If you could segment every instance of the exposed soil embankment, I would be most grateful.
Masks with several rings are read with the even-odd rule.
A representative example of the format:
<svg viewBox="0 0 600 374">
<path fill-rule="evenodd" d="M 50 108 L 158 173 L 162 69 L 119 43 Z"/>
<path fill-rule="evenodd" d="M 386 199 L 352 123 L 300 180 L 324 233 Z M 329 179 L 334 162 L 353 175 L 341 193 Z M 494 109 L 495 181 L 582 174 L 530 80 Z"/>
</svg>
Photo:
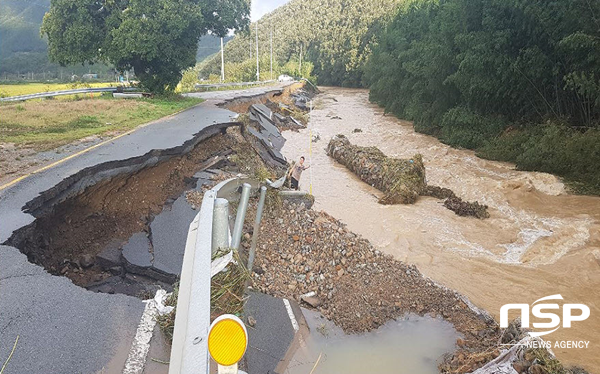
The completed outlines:
<svg viewBox="0 0 600 374">
<path fill-rule="evenodd" d="M 305 115 L 308 109 L 305 105 L 301 108 L 295 104 L 305 104 L 306 99 L 314 94 L 312 90 L 309 92 L 304 90 L 304 83 L 298 82 L 290 85 L 280 90 L 268 92 L 267 94 L 254 96 L 241 97 L 225 102 L 222 106 L 227 109 L 242 114 L 250 113 L 250 107 L 255 104 L 264 104 L 272 111 L 283 116 L 289 116 L 294 119 L 290 121 L 279 121 L 277 117 L 274 119 L 281 130 L 293 129 L 297 129 L 299 124 L 307 125 L 308 117 Z M 296 94 L 300 89 L 303 94 L 299 95 Z"/>
<path fill-rule="evenodd" d="M 6 243 L 20 249 L 31 262 L 41 265 L 52 274 L 66 276 L 78 285 L 105 292 L 120 292 L 137 295 L 152 289 L 144 286 L 154 284 L 167 288 L 177 279 L 177 271 L 165 271 L 154 265 L 155 250 L 152 224 L 155 217 L 171 207 L 180 196 L 190 195 L 195 192 L 199 171 L 220 167 L 226 171 L 250 173 L 259 168 L 269 171 L 238 128 L 238 123 L 211 126 L 184 145 L 176 149 L 156 151 L 139 158 L 98 165 L 75 174 L 27 204 L 25 208 L 38 218 L 32 224 L 15 232 Z M 143 256 L 142 265 L 126 262 L 120 252 L 126 243 L 131 244 L 140 240 L 142 251 L 135 256 Z M 168 251 L 169 235 L 181 235 L 184 243 L 188 225 L 182 224 L 182 233 L 163 233 L 162 246 Z M 191 217 L 197 206 L 192 202 L 188 201 Z M 184 248 L 172 248 L 173 256 L 177 256 Z M 215 182 L 219 180 L 218 175 L 206 174 Z"/>
<path fill-rule="evenodd" d="M 228 135 L 219 134 L 212 136 L 182 155 L 165 155 L 166 160 L 159 161 L 152 166 L 144 166 L 143 160 L 131 160 L 130 165 L 135 171 L 121 173 L 95 183 L 78 194 L 69 188 L 59 192 L 60 186 L 27 205 L 33 214 L 40 216 L 32 224 L 18 231 L 7 242 L 21 249 L 31 262 L 44 266 L 52 274 L 68 276 L 76 284 L 83 286 L 110 276 L 96 262 L 95 256 L 101 252 L 110 242 L 125 242 L 134 233 L 148 230 L 148 225 L 152 218 L 184 191 L 196 184 L 192 177 L 203 165 L 222 152 L 232 141 Z M 71 179 L 79 184 L 86 177 L 77 174 Z M 56 203 L 57 198 L 66 194 L 76 195 Z M 82 174 L 97 175 L 101 171 L 89 171 Z M 99 165 L 96 169 L 104 168 Z"/>
</svg>

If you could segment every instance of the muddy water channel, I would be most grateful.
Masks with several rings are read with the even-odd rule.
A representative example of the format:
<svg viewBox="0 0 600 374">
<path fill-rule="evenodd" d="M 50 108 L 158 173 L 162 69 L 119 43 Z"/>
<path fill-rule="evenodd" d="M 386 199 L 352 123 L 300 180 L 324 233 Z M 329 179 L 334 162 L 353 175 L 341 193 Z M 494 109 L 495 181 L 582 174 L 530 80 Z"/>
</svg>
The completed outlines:
<svg viewBox="0 0 600 374">
<path fill-rule="evenodd" d="M 303 341 L 290 362 L 285 374 L 325 373 L 330 374 L 363 373 L 432 374 L 438 373 L 438 362 L 443 354 L 454 349 L 456 340 L 459 336 L 450 323 L 441 319 L 408 315 L 403 318 L 390 321 L 376 330 L 361 335 L 347 335 L 339 328 L 316 312 L 308 310 L 303 310 L 305 317 L 312 333 Z"/>
<path fill-rule="evenodd" d="M 432 137 L 416 133 L 410 123 L 384 114 L 382 109 L 368 102 L 368 91 L 330 88 L 316 98 L 309 129 L 283 134 L 288 139 L 283 150 L 285 157 L 295 159 L 304 154 L 312 167 L 303 173 L 300 188 L 308 192 L 311 181 L 317 209 L 323 210 L 346 223 L 349 229 L 368 239 L 377 247 L 403 261 L 416 265 L 427 276 L 468 296 L 476 305 L 485 309 L 498 320 L 501 306 L 508 303 L 531 303 L 544 296 L 562 294 L 565 303 L 582 303 L 590 306 L 591 314 L 587 321 L 573 323 L 571 328 L 562 328 L 544 338 L 551 341 L 590 341 L 588 349 L 554 348 L 555 354 L 567 364 L 577 364 L 593 372 L 600 372 L 600 228 L 600 198 L 567 194 L 560 180 L 549 174 L 515 171 L 514 165 L 480 159 L 471 151 L 450 148 Z M 354 145 L 376 146 L 390 157 L 408 158 L 418 152 L 423 155 L 428 183 L 452 189 L 461 199 L 476 201 L 489 205 L 490 219 L 481 220 L 457 216 L 434 198 L 422 197 L 413 205 L 381 205 L 376 202 L 382 193 L 361 181 L 344 167 L 326 155 L 325 150 L 328 141 L 336 134 L 345 134 Z M 321 139 L 311 143 L 309 132 Z"/>
</svg>

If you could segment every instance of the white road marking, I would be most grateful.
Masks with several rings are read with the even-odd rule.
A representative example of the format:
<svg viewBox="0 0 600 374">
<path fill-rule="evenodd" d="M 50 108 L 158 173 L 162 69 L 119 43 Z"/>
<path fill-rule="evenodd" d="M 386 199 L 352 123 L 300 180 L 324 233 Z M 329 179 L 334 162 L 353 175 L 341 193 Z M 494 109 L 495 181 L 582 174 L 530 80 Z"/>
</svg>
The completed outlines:
<svg viewBox="0 0 600 374">
<path fill-rule="evenodd" d="M 289 300 L 284 298 L 283 301 L 285 306 L 287 310 L 287 312 L 295 332 L 299 331 L 299 326 L 294 314 L 294 313 L 291 307 Z"/>
<path fill-rule="evenodd" d="M 145 309 L 135 335 L 130 352 L 123 371 L 123 374 L 140 374 L 143 372 L 148 352 L 150 347 L 150 343 L 156 323 L 156 315 L 158 314 L 156 301 L 153 299 L 145 301 L 146 305 Z"/>
</svg>

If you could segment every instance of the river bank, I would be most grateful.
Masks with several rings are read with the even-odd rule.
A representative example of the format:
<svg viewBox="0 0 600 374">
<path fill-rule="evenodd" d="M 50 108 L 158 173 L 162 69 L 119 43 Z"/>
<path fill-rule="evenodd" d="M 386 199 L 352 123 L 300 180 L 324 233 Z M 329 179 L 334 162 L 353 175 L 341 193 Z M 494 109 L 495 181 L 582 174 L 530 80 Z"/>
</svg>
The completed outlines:
<svg viewBox="0 0 600 374">
<path fill-rule="evenodd" d="M 600 283 L 600 197 L 567 195 L 562 181 L 549 174 L 515 171 L 513 165 L 479 159 L 470 151 L 453 149 L 428 136 L 416 133 L 411 124 L 383 114 L 383 110 L 369 103 L 367 91 L 330 88 L 316 98 L 309 129 L 284 133 L 287 140 L 282 152 L 289 160 L 304 155 L 312 166 L 303 176 L 300 188 L 308 192 L 312 179 L 312 191 L 316 198 L 315 209 L 323 210 L 347 224 L 348 229 L 371 241 L 377 249 L 409 264 L 414 264 L 428 277 L 466 295 L 478 306 L 487 310 L 498 320 L 500 306 L 509 303 L 532 303 L 541 297 L 560 293 L 568 303 L 584 303 L 590 307 L 591 315 L 585 322 L 574 323 L 571 329 L 558 329 L 548 340 L 590 340 L 590 349 L 554 348 L 558 358 L 569 364 L 579 364 L 594 372 L 600 368 L 600 358 L 594 354 L 600 329 L 599 305 L 600 299 L 597 287 Z M 480 201 L 489 206 L 491 218 L 482 221 L 456 216 L 433 198 L 422 198 L 414 205 L 383 206 L 377 203 L 382 193 L 363 183 L 349 171 L 327 156 L 324 149 L 329 139 L 339 133 L 346 135 L 353 144 L 378 147 L 389 157 L 407 158 L 418 152 L 423 155 L 428 182 L 452 189 L 466 199 Z M 320 139 L 311 143 L 311 136 Z"/>
</svg>

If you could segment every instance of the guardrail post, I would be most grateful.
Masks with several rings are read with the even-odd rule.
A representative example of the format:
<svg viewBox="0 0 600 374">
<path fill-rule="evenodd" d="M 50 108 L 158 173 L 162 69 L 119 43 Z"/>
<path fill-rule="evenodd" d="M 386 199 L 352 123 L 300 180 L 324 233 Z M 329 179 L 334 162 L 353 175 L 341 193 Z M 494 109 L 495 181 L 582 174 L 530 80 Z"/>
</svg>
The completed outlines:
<svg viewBox="0 0 600 374">
<path fill-rule="evenodd" d="M 260 197 L 259 201 L 254 225 L 253 234 L 248 260 L 248 265 L 247 267 L 250 272 L 252 271 L 256 248 L 258 238 L 260 229 L 260 223 L 262 218 L 262 214 L 266 197 L 267 188 L 263 185 L 260 190 Z"/>
<path fill-rule="evenodd" d="M 216 198 L 213 215 L 212 240 L 212 251 L 213 255 L 219 248 L 229 248 L 229 203 L 227 199 L 221 198 Z"/>
<path fill-rule="evenodd" d="M 241 197 L 238 207 L 237 212 L 232 238 L 231 247 L 238 250 L 241 240 L 243 225 L 247 209 L 251 187 L 251 185 L 244 182 Z"/>
<path fill-rule="evenodd" d="M 207 340 L 210 323 L 210 292 L 211 282 L 210 278 L 211 256 L 212 215 L 214 211 L 215 191 L 209 190 L 204 195 L 200 211 L 190 226 L 186 243 L 179 290 L 169 370 L 169 374 L 185 374 L 190 373 L 209 374 L 209 361 Z"/>
</svg>

